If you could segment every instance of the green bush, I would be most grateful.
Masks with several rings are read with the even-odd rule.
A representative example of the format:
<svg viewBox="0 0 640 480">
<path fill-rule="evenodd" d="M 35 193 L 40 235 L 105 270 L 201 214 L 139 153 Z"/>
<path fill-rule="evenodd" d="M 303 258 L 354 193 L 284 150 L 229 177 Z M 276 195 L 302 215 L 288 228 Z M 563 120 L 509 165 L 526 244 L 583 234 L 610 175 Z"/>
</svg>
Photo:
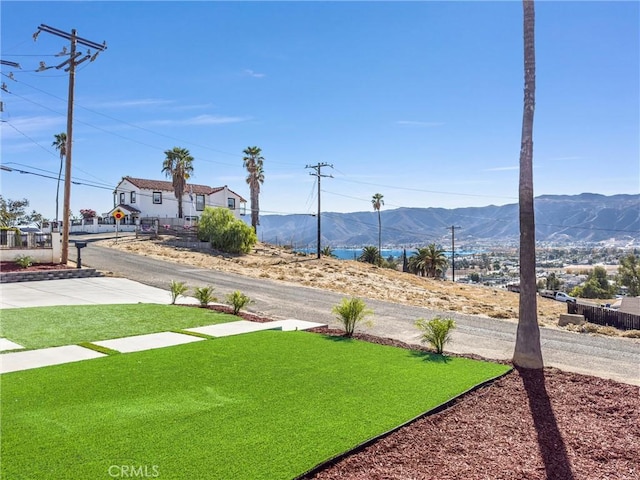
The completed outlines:
<svg viewBox="0 0 640 480">
<path fill-rule="evenodd" d="M 25 256 L 20 256 L 15 259 L 15 263 L 19 265 L 21 268 L 25 268 L 25 269 L 33 265 L 34 261 L 35 261 L 32 257 L 24 255 Z"/>
<path fill-rule="evenodd" d="M 202 241 L 209 241 L 214 249 L 229 253 L 249 253 L 257 241 L 257 236 L 251 227 L 242 221 L 235 218 L 233 214 L 229 209 L 223 208 L 205 207 L 199 223 L 198 234 L 198 238 Z"/>
<path fill-rule="evenodd" d="M 358 257 L 358 261 L 369 263 L 374 265 L 378 265 L 380 263 L 381 257 L 377 247 L 373 246 L 367 246 L 363 248 L 361 255 Z"/>
<path fill-rule="evenodd" d="M 455 321 L 449 318 L 443 319 L 439 317 L 435 317 L 427 322 L 425 319 L 419 319 L 414 323 L 423 331 L 422 336 L 422 342 L 428 342 L 435 349 L 437 354 L 442 354 L 443 352 L 444 345 L 451 340 L 451 332 L 455 327 Z"/>
<path fill-rule="evenodd" d="M 250 304 L 252 301 L 249 297 L 237 290 L 226 296 L 227 304 L 233 307 L 233 314 L 236 315 L 238 314 L 240 310 Z"/>
<path fill-rule="evenodd" d="M 335 254 L 333 252 L 333 248 L 332 250 L 331 246 L 326 246 L 322 248 L 321 253 L 322 256 L 332 258 L 337 258 Z"/>
<path fill-rule="evenodd" d="M 178 297 L 185 294 L 188 288 L 184 282 L 179 282 L 172 280 L 170 285 L 171 293 L 171 299 L 172 297 L 171 304 L 174 305 Z"/>
<path fill-rule="evenodd" d="M 351 298 L 343 298 L 340 304 L 336 305 L 332 308 L 332 312 L 337 315 L 337 319 L 341 321 L 345 330 L 345 336 L 350 337 L 353 335 L 356 324 L 364 321 L 366 317 L 373 314 L 372 310 L 367 308 L 365 302 L 361 299 L 353 297 Z"/>
<path fill-rule="evenodd" d="M 195 288 L 194 293 L 195 298 L 199 301 L 201 307 L 207 307 L 209 303 L 217 300 L 213 293 L 214 288 L 211 286 L 206 286 L 204 287 L 199 287 Z"/>
</svg>

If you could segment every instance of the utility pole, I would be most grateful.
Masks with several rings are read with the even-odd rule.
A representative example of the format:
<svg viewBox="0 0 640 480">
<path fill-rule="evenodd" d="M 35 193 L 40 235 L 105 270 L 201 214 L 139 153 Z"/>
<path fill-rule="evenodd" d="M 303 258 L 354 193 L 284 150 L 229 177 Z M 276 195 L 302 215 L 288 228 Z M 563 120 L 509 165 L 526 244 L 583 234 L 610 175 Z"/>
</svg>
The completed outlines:
<svg viewBox="0 0 640 480">
<path fill-rule="evenodd" d="M 70 47 L 69 58 L 54 68 L 59 69 L 67 65 L 69 66 L 64 70 L 69 72 L 68 102 L 67 117 L 67 140 L 65 162 L 65 172 L 63 214 L 63 229 L 61 263 L 66 264 L 68 260 L 69 224 L 71 180 L 72 150 L 73 116 L 75 76 L 76 67 L 87 60 L 94 61 L 99 53 L 107 48 L 106 43 L 100 44 L 77 36 L 75 28 L 68 33 L 41 23 L 33 37 L 35 41 L 42 31 L 58 36 L 70 41 Z M 85 54 L 76 50 L 78 44 L 88 48 Z M 41 61 L 39 71 L 43 71 L 53 67 L 46 67 L 45 63 Z M 67 55 L 66 46 L 59 55 L 60 56 Z M 91 55 L 90 48 L 97 50 L 95 54 Z"/>
<path fill-rule="evenodd" d="M 321 178 L 324 177 L 334 178 L 330 175 L 322 175 L 321 170 L 322 167 L 329 167 L 333 168 L 333 165 L 325 163 L 319 163 L 316 165 L 308 165 L 304 168 L 310 168 L 316 171 L 309 174 L 317 177 L 318 191 L 317 223 L 317 258 L 320 259 L 321 255 L 321 187 Z"/>
<path fill-rule="evenodd" d="M 455 229 L 457 228 L 461 228 L 461 227 L 453 225 L 447 228 L 451 230 L 451 241 L 452 263 L 452 282 L 455 282 Z"/>
</svg>

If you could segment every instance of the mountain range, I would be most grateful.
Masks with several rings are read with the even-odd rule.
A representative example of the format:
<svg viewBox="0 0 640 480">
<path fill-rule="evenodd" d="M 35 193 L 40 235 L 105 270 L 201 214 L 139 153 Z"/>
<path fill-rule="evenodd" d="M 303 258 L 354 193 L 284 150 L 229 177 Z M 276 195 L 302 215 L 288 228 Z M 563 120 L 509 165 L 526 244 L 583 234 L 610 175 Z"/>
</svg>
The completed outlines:
<svg viewBox="0 0 640 480">
<path fill-rule="evenodd" d="M 613 239 L 640 244 L 640 195 L 623 194 L 608 196 L 590 193 L 585 193 L 578 195 L 544 195 L 535 198 L 536 240 L 558 243 L 595 242 Z M 401 208 L 381 211 L 382 245 L 407 246 L 425 245 L 433 242 L 447 245 L 451 240 L 451 226 L 455 227 L 455 242 L 468 243 L 493 241 L 498 242 L 513 242 L 519 238 L 518 204 L 448 209 L 440 208 Z M 344 213 L 321 212 L 321 246 L 349 246 L 358 247 L 378 244 L 378 213 L 373 210 L 364 212 Z M 262 241 L 299 247 L 317 245 L 317 218 L 313 215 L 266 215 L 260 217 L 259 237 Z"/>
</svg>

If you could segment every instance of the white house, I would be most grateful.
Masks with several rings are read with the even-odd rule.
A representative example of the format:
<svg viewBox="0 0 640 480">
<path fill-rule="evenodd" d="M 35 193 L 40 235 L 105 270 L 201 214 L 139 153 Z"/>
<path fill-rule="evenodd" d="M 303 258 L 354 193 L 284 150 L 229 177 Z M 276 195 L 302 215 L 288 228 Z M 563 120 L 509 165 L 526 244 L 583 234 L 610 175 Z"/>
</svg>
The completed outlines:
<svg viewBox="0 0 640 480">
<path fill-rule="evenodd" d="M 122 223 L 131 224 L 142 218 L 173 219 L 178 219 L 178 202 L 174 192 L 172 182 L 136 178 L 124 176 L 114 191 L 114 208 L 107 215 L 111 215 L 118 209 L 125 213 L 125 217 Z M 213 187 L 187 183 L 182 200 L 183 221 L 194 221 L 198 219 L 206 206 L 217 207 L 227 207 L 233 212 L 235 217 L 238 218 L 246 213 L 246 200 L 238 194 L 229 189 L 226 185 L 222 187 Z"/>
</svg>

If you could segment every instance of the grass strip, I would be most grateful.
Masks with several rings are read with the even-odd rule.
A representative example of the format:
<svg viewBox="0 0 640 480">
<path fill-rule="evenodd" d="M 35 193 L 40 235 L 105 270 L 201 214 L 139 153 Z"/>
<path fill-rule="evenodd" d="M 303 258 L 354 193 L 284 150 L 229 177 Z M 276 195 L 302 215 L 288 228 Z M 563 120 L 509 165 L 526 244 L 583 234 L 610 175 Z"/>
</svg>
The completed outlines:
<svg viewBox="0 0 640 480">
<path fill-rule="evenodd" d="M 102 346 L 98 345 L 88 342 L 82 342 L 77 345 L 106 355 L 116 355 L 121 354 L 121 352 Z"/>
<path fill-rule="evenodd" d="M 0 321 L 0 335 L 22 345 L 27 349 L 35 349 L 90 342 L 165 331 L 170 331 L 228 322 L 238 320 L 234 316 L 206 309 L 172 305 L 144 304 L 126 304 L 122 305 L 90 305 L 39 307 L 2 310 Z"/>
<path fill-rule="evenodd" d="M 1 473 L 3 478 L 106 478 L 113 467 L 125 465 L 157 474 L 160 478 L 261 479 L 291 478 L 334 456 L 395 427 L 479 384 L 508 370 L 508 366 L 459 358 L 450 358 L 354 340 L 300 332 L 265 331 L 244 335 L 219 338 L 214 342 L 201 342 L 2 375 Z"/>
</svg>

